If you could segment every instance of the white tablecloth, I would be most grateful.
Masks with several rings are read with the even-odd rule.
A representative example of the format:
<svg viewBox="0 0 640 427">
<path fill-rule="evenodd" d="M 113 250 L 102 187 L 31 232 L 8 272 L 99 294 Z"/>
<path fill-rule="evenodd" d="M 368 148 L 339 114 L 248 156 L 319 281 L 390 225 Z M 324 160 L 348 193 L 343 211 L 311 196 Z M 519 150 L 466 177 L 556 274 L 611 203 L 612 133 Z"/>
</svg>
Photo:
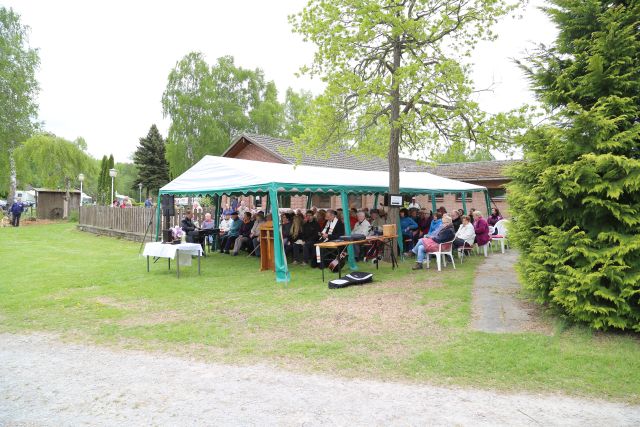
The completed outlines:
<svg viewBox="0 0 640 427">
<path fill-rule="evenodd" d="M 181 266 L 190 266 L 191 264 L 192 255 L 198 256 L 202 256 L 202 248 L 200 244 L 192 243 L 170 244 L 166 244 L 159 242 L 150 242 L 145 244 L 143 256 L 157 257 L 174 259 L 178 250 L 180 251 L 178 261 Z"/>
</svg>

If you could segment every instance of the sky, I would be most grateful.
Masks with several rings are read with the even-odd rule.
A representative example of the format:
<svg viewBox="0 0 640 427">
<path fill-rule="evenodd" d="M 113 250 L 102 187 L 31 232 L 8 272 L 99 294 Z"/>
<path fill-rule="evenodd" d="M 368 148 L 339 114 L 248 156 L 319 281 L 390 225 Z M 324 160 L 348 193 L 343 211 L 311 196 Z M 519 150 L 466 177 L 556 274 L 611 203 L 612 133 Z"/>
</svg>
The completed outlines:
<svg viewBox="0 0 640 427">
<path fill-rule="evenodd" d="M 30 46 L 39 49 L 41 61 L 38 77 L 41 87 L 39 98 L 39 119 L 44 122 L 44 129 L 66 139 L 85 138 L 89 153 L 96 158 L 111 154 L 120 162 L 130 161 L 140 138 L 145 136 L 154 122 L 166 138 L 170 121 L 162 116 L 161 98 L 170 71 L 183 56 L 192 51 L 201 51 L 210 64 L 223 55 L 234 55 L 236 65 L 246 68 L 262 68 L 267 80 L 274 80 L 282 98 L 287 87 L 310 90 L 318 95 L 322 90 L 321 81 L 295 76 L 300 67 L 311 62 L 315 48 L 291 32 L 287 16 L 302 10 L 307 0 L 246 0 L 233 2 L 184 0 L 179 2 L 156 0 L 94 2 L 63 0 L 5 0 L 2 4 L 20 14 L 22 23 L 31 27 Z M 521 58 L 537 43 L 549 43 L 555 38 L 556 29 L 537 8 L 543 0 L 531 0 L 519 20 L 507 16 L 494 28 L 499 37 L 495 42 L 481 42 L 474 51 L 473 79 L 477 88 L 492 87 L 492 91 L 479 94 L 479 102 L 484 109 L 493 113 L 509 110 L 534 101 L 528 87 L 528 83 L 511 59 Z"/>
</svg>

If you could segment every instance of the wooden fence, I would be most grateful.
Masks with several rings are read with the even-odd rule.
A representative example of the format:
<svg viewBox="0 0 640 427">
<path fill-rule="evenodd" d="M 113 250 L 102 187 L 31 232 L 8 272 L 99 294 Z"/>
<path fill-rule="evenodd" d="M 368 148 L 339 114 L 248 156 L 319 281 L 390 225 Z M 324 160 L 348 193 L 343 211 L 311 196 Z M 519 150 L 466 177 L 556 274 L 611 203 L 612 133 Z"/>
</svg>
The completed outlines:
<svg viewBox="0 0 640 427">
<path fill-rule="evenodd" d="M 141 241 L 144 237 L 147 242 L 155 239 L 157 222 L 156 209 L 143 207 L 121 208 L 106 206 L 81 206 L 79 216 L 79 229 L 93 233 L 126 238 L 132 240 Z M 160 230 L 177 225 L 179 225 L 184 213 L 184 208 L 175 208 L 176 215 L 170 218 L 170 225 L 165 224 L 165 218 L 161 218 L 161 225 Z M 202 222 L 206 212 L 212 213 L 214 208 L 208 208 L 194 213 L 194 221 Z"/>
</svg>

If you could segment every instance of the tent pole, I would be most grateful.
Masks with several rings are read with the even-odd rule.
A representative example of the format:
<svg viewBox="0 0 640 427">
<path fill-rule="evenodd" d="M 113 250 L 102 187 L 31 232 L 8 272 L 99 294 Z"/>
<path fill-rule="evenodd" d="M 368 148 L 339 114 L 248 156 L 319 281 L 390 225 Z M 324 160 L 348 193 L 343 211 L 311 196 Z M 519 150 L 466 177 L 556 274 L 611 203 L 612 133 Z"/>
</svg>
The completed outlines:
<svg viewBox="0 0 640 427">
<path fill-rule="evenodd" d="M 343 210 L 344 216 L 344 221 L 345 235 L 351 235 L 350 217 L 350 213 L 348 203 L 348 195 L 345 191 L 341 191 L 341 205 Z M 349 268 L 352 270 L 357 270 L 357 266 L 355 262 L 355 258 L 353 246 L 352 244 L 347 247 Z"/>
<path fill-rule="evenodd" d="M 466 192 L 462 192 L 461 194 L 462 200 L 462 206 L 464 215 L 467 215 L 467 211 L 466 200 L 467 194 Z"/>
<path fill-rule="evenodd" d="M 436 197 L 434 192 L 432 192 L 430 193 L 432 208 L 432 213 L 436 214 L 435 213 L 437 209 L 436 202 Z"/>
<path fill-rule="evenodd" d="M 308 194 L 307 192 L 307 197 L 306 208 L 307 210 L 311 209 L 312 203 L 312 194 L 310 191 Z"/>
<path fill-rule="evenodd" d="M 220 217 L 221 212 L 220 211 L 220 199 L 221 199 L 220 195 L 216 194 L 214 197 L 214 228 L 218 228 L 219 227 Z"/>
<path fill-rule="evenodd" d="M 156 239 L 156 243 L 160 238 L 160 231 L 162 218 L 161 217 L 161 193 L 159 190 L 158 195 L 156 210 Z"/>
<path fill-rule="evenodd" d="M 373 209 L 377 209 L 379 196 L 379 193 L 375 193 L 374 198 Z"/>
<path fill-rule="evenodd" d="M 488 190 L 484 190 L 485 197 L 487 209 L 486 216 L 487 219 L 490 214 L 491 214 L 491 204 L 489 195 Z"/>
<path fill-rule="evenodd" d="M 279 213 L 279 208 L 277 196 L 277 189 L 274 187 L 269 190 L 268 200 L 270 201 L 273 225 L 274 245 L 274 257 L 275 255 L 274 263 L 277 282 L 290 282 L 290 274 L 287 267 L 281 235 Z"/>
</svg>

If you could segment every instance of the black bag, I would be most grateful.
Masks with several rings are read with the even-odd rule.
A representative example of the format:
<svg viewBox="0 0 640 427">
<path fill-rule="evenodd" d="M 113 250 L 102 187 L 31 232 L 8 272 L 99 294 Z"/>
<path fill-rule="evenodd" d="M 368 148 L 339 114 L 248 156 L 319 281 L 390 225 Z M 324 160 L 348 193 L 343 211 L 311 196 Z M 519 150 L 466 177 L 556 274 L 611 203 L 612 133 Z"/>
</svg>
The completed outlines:
<svg viewBox="0 0 640 427">
<path fill-rule="evenodd" d="M 354 285 L 361 285 L 367 283 L 373 282 L 373 274 L 365 272 L 353 272 L 339 278 L 329 281 L 328 284 L 329 289 L 335 289 L 342 288 Z"/>
</svg>

